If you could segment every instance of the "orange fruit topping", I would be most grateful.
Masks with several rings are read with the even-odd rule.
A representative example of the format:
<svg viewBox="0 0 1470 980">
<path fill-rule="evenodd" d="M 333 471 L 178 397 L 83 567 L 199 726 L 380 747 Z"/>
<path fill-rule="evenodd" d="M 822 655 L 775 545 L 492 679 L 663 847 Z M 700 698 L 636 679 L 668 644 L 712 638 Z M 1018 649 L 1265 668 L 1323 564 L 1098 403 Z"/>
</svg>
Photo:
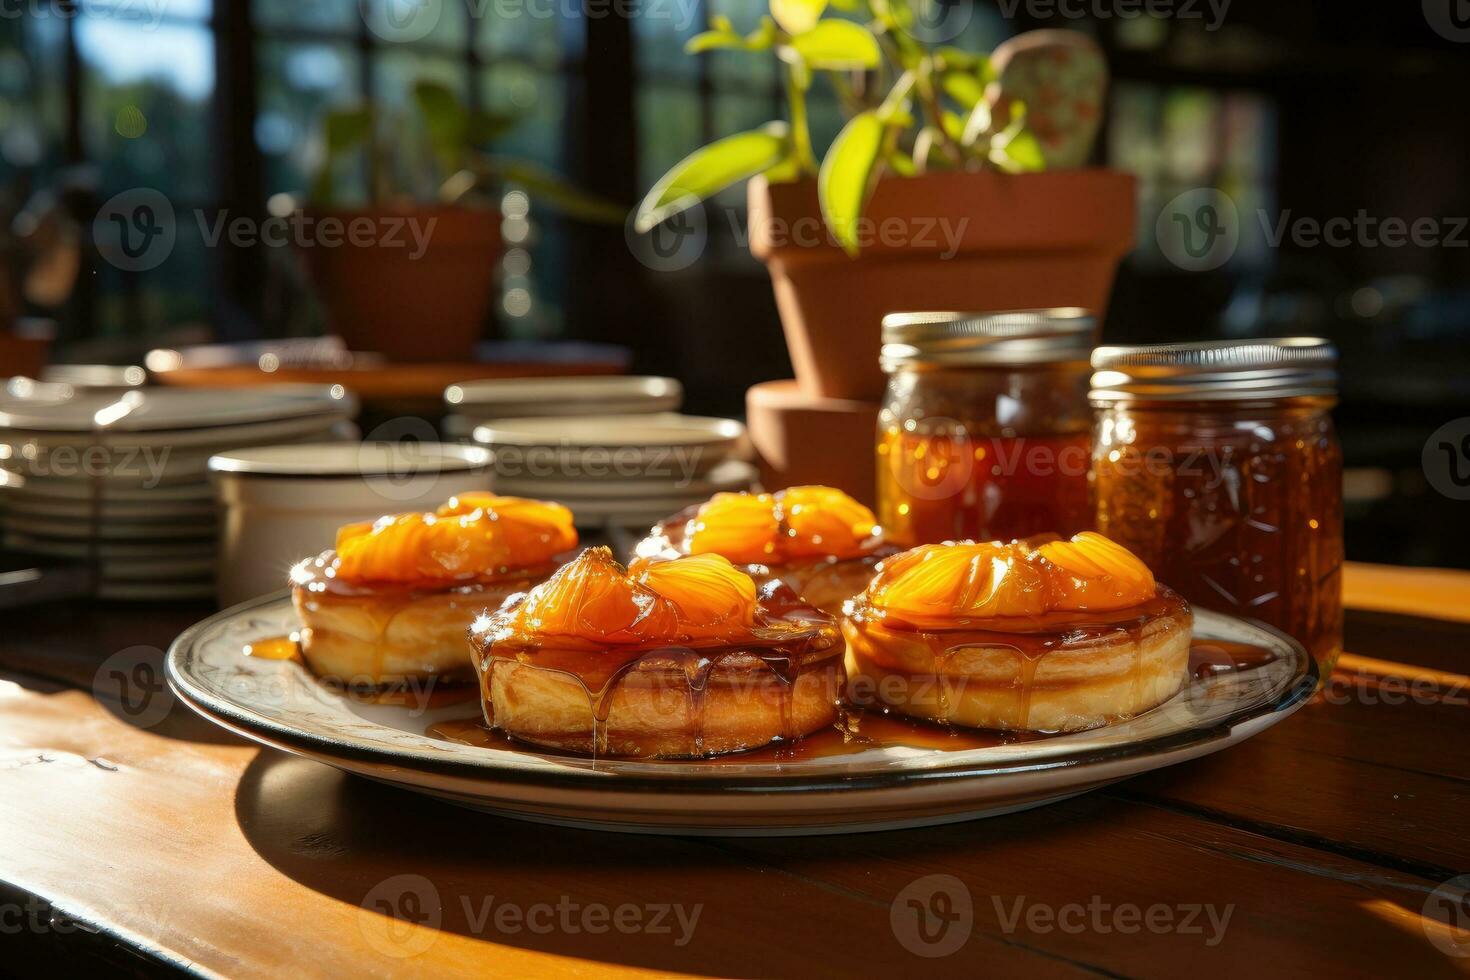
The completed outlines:
<svg viewBox="0 0 1470 980">
<path fill-rule="evenodd" d="M 591 548 L 532 590 L 513 613 L 512 630 L 523 638 L 572 638 L 607 644 L 669 644 L 742 634 L 757 626 L 757 590 L 753 580 L 719 555 L 702 555 L 643 564 L 632 574 L 615 560 L 607 547 Z"/>
<path fill-rule="evenodd" d="M 513 570 L 533 568 L 550 563 L 554 556 L 576 546 L 577 538 L 570 511 L 559 504 L 486 494 L 468 494 L 452 499 L 435 513 L 408 513 L 341 527 L 337 535 L 338 575 L 349 581 L 416 582 L 424 581 L 449 582 L 503 574 Z"/>
<path fill-rule="evenodd" d="M 720 554 L 704 554 L 643 565 L 638 577 L 640 582 L 675 604 L 682 627 L 696 631 L 718 626 L 754 626 L 757 601 L 755 581 Z"/>
<path fill-rule="evenodd" d="M 1053 540 L 1034 548 L 1024 542 L 954 543 L 923 545 L 884 561 L 865 594 L 866 602 L 884 615 L 891 614 L 920 626 L 960 620 L 1039 616 L 1049 612 L 1110 611 L 1141 604 L 1157 594 L 1152 574 L 1142 562 L 1125 549 L 1095 532 L 1082 532 L 1069 541 Z"/>
<path fill-rule="evenodd" d="M 775 559 L 780 526 L 774 498 L 768 494 L 721 492 L 699 507 L 694 518 L 690 521 L 687 534 L 688 550 L 691 555 L 715 553 L 739 563 L 764 563 Z"/>
<path fill-rule="evenodd" d="M 841 491 L 826 486 L 798 486 L 779 492 L 776 496 L 789 531 L 784 550 L 787 558 L 818 556 L 852 557 L 862 553 L 865 542 L 872 537 L 877 529 L 877 520 L 872 511 Z"/>
<path fill-rule="evenodd" d="M 779 563 L 798 558 L 835 556 L 842 559 L 863 553 L 864 547 L 878 530 L 875 517 L 869 509 L 839 490 L 821 486 L 800 486 L 772 494 L 720 493 L 701 506 L 685 531 L 689 554 L 718 554 L 738 563 Z"/>
<path fill-rule="evenodd" d="M 1052 585 L 1055 608 L 1079 610 L 1111 610 L 1135 605 L 1156 595 L 1156 582 L 1150 569 L 1127 549 L 1096 532 L 1081 532 L 1068 541 L 1051 541 L 1041 545 L 1036 552 L 1053 570 Z"/>
<path fill-rule="evenodd" d="M 642 641 L 675 633 L 675 605 L 629 576 L 606 546 L 586 549 L 578 558 L 566 564 L 545 582 L 533 588 L 516 611 L 517 632 L 526 635 L 581 638 L 612 643 Z"/>
</svg>

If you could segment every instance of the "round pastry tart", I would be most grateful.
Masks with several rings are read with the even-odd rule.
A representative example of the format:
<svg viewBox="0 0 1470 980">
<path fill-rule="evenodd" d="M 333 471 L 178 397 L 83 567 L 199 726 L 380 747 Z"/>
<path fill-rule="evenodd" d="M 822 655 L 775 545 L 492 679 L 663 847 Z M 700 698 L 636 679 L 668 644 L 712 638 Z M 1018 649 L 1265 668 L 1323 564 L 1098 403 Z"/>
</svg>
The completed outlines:
<svg viewBox="0 0 1470 980">
<path fill-rule="evenodd" d="M 1047 732 L 1077 731 L 1134 716 L 1171 698 L 1186 680 L 1193 618 L 1184 599 L 1156 582 L 1146 566 L 1125 549 L 1095 532 L 1082 532 L 1069 541 L 926 544 L 885 560 L 864 594 L 850 601 L 842 624 L 848 647 L 850 699 L 859 704 L 880 704 L 914 717 L 979 728 Z"/>
<path fill-rule="evenodd" d="M 433 676 L 470 679 L 473 671 L 463 635 L 477 614 L 544 579 L 555 569 L 557 557 L 578 545 L 571 512 L 560 504 L 480 493 L 455 496 L 433 513 L 407 513 L 340 528 L 334 549 L 300 562 L 289 572 L 293 601 L 302 624 L 301 649 L 306 662 L 316 674 L 353 686 L 378 686 Z"/>
<path fill-rule="evenodd" d="M 760 584 L 719 555 L 701 555 L 648 564 L 635 575 L 616 562 L 607 548 L 591 548 L 526 594 L 512 597 L 495 613 L 476 620 L 470 635 L 489 724 L 516 739 L 561 750 L 599 755 L 663 758 L 711 756 L 796 738 L 834 723 L 843 681 L 842 635 L 831 617 L 808 605 L 777 579 Z"/>
<path fill-rule="evenodd" d="M 796 486 L 773 494 L 717 493 L 707 502 L 684 510 L 658 525 L 634 550 L 640 561 L 703 554 L 718 554 L 762 577 L 767 574 L 777 577 L 816 607 L 838 617 L 844 601 L 864 590 L 879 559 L 897 550 L 886 545 L 873 512 L 843 492 L 824 486 Z"/>
</svg>

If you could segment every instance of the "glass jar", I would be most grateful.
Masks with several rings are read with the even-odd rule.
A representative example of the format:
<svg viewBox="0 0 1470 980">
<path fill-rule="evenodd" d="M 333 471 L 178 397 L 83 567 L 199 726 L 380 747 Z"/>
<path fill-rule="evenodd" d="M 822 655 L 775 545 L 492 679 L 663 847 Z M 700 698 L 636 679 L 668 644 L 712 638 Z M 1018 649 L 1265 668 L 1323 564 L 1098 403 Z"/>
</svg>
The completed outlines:
<svg viewBox="0 0 1470 980">
<path fill-rule="evenodd" d="M 1092 446 L 1098 530 L 1143 558 L 1159 579 L 1199 606 L 1266 622 L 1297 639 L 1310 651 L 1325 679 L 1342 649 L 1341 569 L 1344 561 L 1341 452 L 1329 410 L 1336 404 L 1336 351 L 1319 337 L 1259 341 L 1100 348 L 1093 355 L 1092 401 L 1097 415 Z"/>
<path fill-rule="evenodd" d="M 1061 308 L 997 313 L 903 313 L 884 317 L 881 365 L 889 378 L 878 424 L 876 452 L 878 517 L 889 540 L 904 546 L 958 539 L 1003 540 L 1048 533 L 1067 535 L 1092 527 L 1093 509 L 1089 483 L 1091 411 L 1087 397 L 1095 318 L 1083 309 Z"/>
</svg>

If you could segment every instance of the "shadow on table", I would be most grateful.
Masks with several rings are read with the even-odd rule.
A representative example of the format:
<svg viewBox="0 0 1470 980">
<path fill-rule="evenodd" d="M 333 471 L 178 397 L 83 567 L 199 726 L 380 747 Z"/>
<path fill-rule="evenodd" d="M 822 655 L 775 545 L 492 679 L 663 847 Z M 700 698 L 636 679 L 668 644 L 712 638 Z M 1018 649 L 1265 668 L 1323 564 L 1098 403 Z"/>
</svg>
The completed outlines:
<svg viewBox="0 0 1470 980">
<path fill-rule="evenodd" d="M 850 948 L 823 953 L 829 966 L 914 963 L 890 935 L 888 902 L 832 889 L 807 877 L 780 873 L 746 847 L 760 842 L 622 834 L 569 829 L 495 817 L 347 774 L 307 760 L 264 750 L 248 768 L 236 791 L 237 822 L 252 847 L 277 870 L 319 893 L 395 918 L 438 917 L 438 929 L 495 943 L 605 963 L 726 975 L 766 973 L 809 960 L 819 936 L 848 936 Z M 896 832 L 856 836 L 792 838 L 777 844 L 799 847 L 805 856 L 851 860 L 882 840 L 895 841 L 919 865 L 941 861 L 945 844 Z M 394 922 L 368 915 L 364 948 L 378 948 Z M 1030 816 L 1031 831 L 1079 816 L 1054 809 Z M 639 928 L 618 929 L 616 918 L 624 906 L 638 902 Z M 583 916 L 594 906 L 609 910 L 603 932 L 592 932 Z M 995 838 L 1006 818 L 996 818 L 987 833 L 968 835 Z M 765 939 L 789 934 L 792 943 L 771 948 Z M 697 913 L 697 940 L 688 919 Z M 651 921 L 667 905 L 658 929 Z"/>
</svg>

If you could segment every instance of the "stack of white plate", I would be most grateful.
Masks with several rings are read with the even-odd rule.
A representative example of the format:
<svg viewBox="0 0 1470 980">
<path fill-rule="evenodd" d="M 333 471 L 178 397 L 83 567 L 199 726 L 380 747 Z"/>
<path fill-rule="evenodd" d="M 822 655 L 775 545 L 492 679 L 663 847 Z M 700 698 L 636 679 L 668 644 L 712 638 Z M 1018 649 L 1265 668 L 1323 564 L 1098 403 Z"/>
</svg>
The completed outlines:
<svg viewBox="0 0 1470 980">
<path fill-rule="evenodd" d="M 580 527 L 643 528 L 716 492 L 750 489 L 758 473 L 746 459 L 749 454 L 744 425 L 734 420 L 661 413 L 651 414 L 496 419 L 474 428 L 474 441 L 492 450 L 496 492 L 558 501 L 571 508 Z"/>
<path fill-rule="evenodd" d="M 665 377 L 605 376 L 586 376 L 466 381 L 448 386 L 444 394 L 447 411 L 442 428 L 447 439 L 469 442 L 476 426 L 488 421 L 509 418 L 623 415 L 674 412 L 682 406 L 683 390 L 679 381 Z"/>
<path fill-rule="evenodd" d="M 211 596 L 219 524 L 206 464 L 212 454 L 239 447 L 355 438 L 356 400 L 339 387 L 294 386 L 217 390 L 137 389 L 118 394 L 80 391 L 68 385 L 13 379 L 0 396 L 0 524 L 7 549 L 78 561 L 93 568 L 97 597 L 135 600 Z"/>
</svg>

